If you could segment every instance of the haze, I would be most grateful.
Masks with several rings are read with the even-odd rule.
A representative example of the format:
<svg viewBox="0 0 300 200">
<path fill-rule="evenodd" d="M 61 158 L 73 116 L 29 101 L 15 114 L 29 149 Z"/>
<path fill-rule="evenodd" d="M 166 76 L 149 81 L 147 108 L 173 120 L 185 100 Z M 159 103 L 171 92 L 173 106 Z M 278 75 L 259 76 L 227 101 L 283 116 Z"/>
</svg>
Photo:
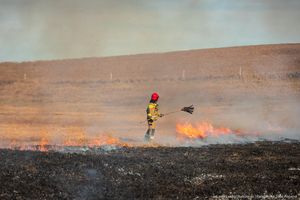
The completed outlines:
<svg viewBox="0 0 300 200">
<path fill-rule="evenodd" d="M 170 0 L 166 1 L 152 0 L 124 0 L 120 1 L 102 0 L 88 0 L 84 1 L 76 0 L 0 0 L 0 62 L 11 61 L 46 60 L 72 58 L 107 56 L 184 50 L 233 46 L 280 43 L 295 43 L 300 42 L 300 0 L 248 0 L 228 0 L 224 1 L 216 0 Z"/>
</svg>

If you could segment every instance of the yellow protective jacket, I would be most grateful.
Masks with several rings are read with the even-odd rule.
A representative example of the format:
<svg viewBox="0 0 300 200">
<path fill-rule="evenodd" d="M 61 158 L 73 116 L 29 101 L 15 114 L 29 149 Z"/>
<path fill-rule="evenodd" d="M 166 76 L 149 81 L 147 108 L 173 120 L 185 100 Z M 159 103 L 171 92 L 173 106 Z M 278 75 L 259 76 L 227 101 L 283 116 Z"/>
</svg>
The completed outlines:
<svg viewBox="0 0 300 200">
<path fill-rule="evenodd" d="M 147 120 L 150 121 L 148 120 L 152 121 L 156 121 L 160 115 L 159 111 L 159 107 L 157 103 L 150 102 L 147 107 L 147 111 L 146 109 L 147 115 Z"/>
</svg>

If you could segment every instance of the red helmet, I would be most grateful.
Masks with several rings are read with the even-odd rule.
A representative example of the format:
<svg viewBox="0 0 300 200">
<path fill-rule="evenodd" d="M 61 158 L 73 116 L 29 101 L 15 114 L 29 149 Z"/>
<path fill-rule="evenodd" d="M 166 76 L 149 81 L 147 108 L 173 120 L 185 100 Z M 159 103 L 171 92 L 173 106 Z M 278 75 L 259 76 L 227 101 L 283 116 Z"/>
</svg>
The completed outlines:
<svg viewBox="0 0 300 200">
<path fill-rule="evenodd" d="M 151 97 L 151 100 L 157 101 L 159 97 L 160 96 L 156 93 L 153 93 Z"/>
</svg>

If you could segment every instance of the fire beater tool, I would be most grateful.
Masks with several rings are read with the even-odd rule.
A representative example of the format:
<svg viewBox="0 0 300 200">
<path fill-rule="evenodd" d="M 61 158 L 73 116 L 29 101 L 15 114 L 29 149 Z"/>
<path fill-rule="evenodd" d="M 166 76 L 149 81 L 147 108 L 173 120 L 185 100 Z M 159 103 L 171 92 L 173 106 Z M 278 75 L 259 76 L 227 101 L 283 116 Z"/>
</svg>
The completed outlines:
<svg viewBox="0 0 300 200">
<path fill-rule="evenodd" d="M 184 111 L 182 112 L 186 112 L 190 114 L 193 114 L 194 110 L 194 106 L 192 104 L 191 106 L 185 107 L 182 108 L 182 109 L 175 111 L 169 112 L 164 114 L 164 116 L 179 112 Z"/>
<path fill-rule="evenodd" d="M 190 114 L 193 114 L 194 110 L 194 106 L 192 105 L 190 106 L 181 108 L 180 110 L 172 111 L 164 114 L 164 116 L 165 116 L 179 112 L 184 111 L 182 112 L 186 112 Z M 147 121 L 148 120 L 143 120 L 145 121 L 142 121 L 139 123 L 143 123 Z"/>
</svg>

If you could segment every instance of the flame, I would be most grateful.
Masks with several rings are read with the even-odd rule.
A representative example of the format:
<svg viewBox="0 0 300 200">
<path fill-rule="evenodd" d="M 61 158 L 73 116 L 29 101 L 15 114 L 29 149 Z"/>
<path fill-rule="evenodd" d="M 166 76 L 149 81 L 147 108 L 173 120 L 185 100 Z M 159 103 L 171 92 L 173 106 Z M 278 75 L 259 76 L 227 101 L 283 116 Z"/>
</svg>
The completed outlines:
<svg viewBox="0 0 300 200">
<path fill-rule="evenodd" d="M 40 151 L 47 151 L 47 145 L 49 145 L 49 133 L 46 131 L 41 131 L 40 134 L 40 142 L 39 140 L 38 146 L 37 146 Z"/>
<path fill-rule="evenodd" d="M 41 137 L 41 138 L 38 145 L 39 150 L 45 152 L 43 151 L 47 151 L 47 147 L 45 146 L 49 145 L 49 139 L 48 139 L 49 137 L 48 132 L 43 132 L 42 130 Z"/>
<path fill-rule="evenodd" d="M 49 143 L 48 139 L 43 137 L 43 139 L 42 137 L 39 145 L 39 150 L 42 151 L 47 151 L 47 148 L 46 147 Z"/>
<path fill-rule="evenodd" d="M 119 139 L 110 135 L 100 135 L 97 137 L 87 137 L 83 132 L 76 137 L 75 138 L 73 134 L 72 137 L 73 138 L 66 138 L 68 139 L 64 141 L 63 146 L 83 146 L 94 147 L 108 145 L 125 146 L 129 146 L 125 143 L 122 143 Z"/>
<path fill-rule="evenodd" d="M 96 135 L 94 134 L 90 135 L 85 132 L 82 128 L 78 127 L 67 127 L 64 129 L 52 129 L 48 127 L 43 128 L 39 128 L 22 126 L 14 126 L 0 127 L 0 131 L 2 127 L 2 134 L 0 133 L 0 148 L 6 148 L 20 150 L 33 150 L 42 151 L 55 150 L 59 150 L 67 146 L 82 147 L 100 147 L 105 145 L 122 146 L 131 146 L 131 145 L 120 140 L 119 138 L 115 137 L 111 134 L 104 133 Z"/>
<path fill-rule="evenodd" d="M 68 132 L 63 143 L 63 146 L 86 146 L 88 140 L 85 133 L 84 132 L 81 128 L 71 128 Z"/>
<path fill-rule="evenodd" d="M 76 128 L 78 129 L 71 129 L 66 137 L 66 138 L 63 143 L 63 146 L 85 146 L 94 147 L 106 145 L 124 146 L 128 146 L 128 144 L 124 143 L 123 143 L 117 138 L 109 134 L 101 134 L 96 137 L 95 136 L 91 137 L 93 136 L 88 137 L 84 131 L 80 128 Z"/>
<path fill-rule="evenodd" d="M 99 137 L 93 140 L 91 140 L 93 141 L 89 144 L 95 146 L 110 145 L 120 145 L 121 143 L 119 139 L 111 136 L 112 135 L 103 135 Z"/>
<path fill-rule="evenodd" d="M 176 126 L 177 137 L 179 138 L 190 139 L 203 139 L 209 136 L 217 137 L 223 135 L 231 134 L 240 135 L 240 136 L 244 134 L 237 130 L 232 130 L 228 128 L 222 127 L 215 128 L 211 123 L 207 122 L 201 122 L 194 125 L 190 123 L 182 123 L 184 124 L 178 123 Z"/>
<path fill-rule="evenodd" d="M 8 146 L 9 149 L 15 149 L 17 145 L 17 143 L 16 139 L 11 139 L 11 140 Z"/>
</svg>

